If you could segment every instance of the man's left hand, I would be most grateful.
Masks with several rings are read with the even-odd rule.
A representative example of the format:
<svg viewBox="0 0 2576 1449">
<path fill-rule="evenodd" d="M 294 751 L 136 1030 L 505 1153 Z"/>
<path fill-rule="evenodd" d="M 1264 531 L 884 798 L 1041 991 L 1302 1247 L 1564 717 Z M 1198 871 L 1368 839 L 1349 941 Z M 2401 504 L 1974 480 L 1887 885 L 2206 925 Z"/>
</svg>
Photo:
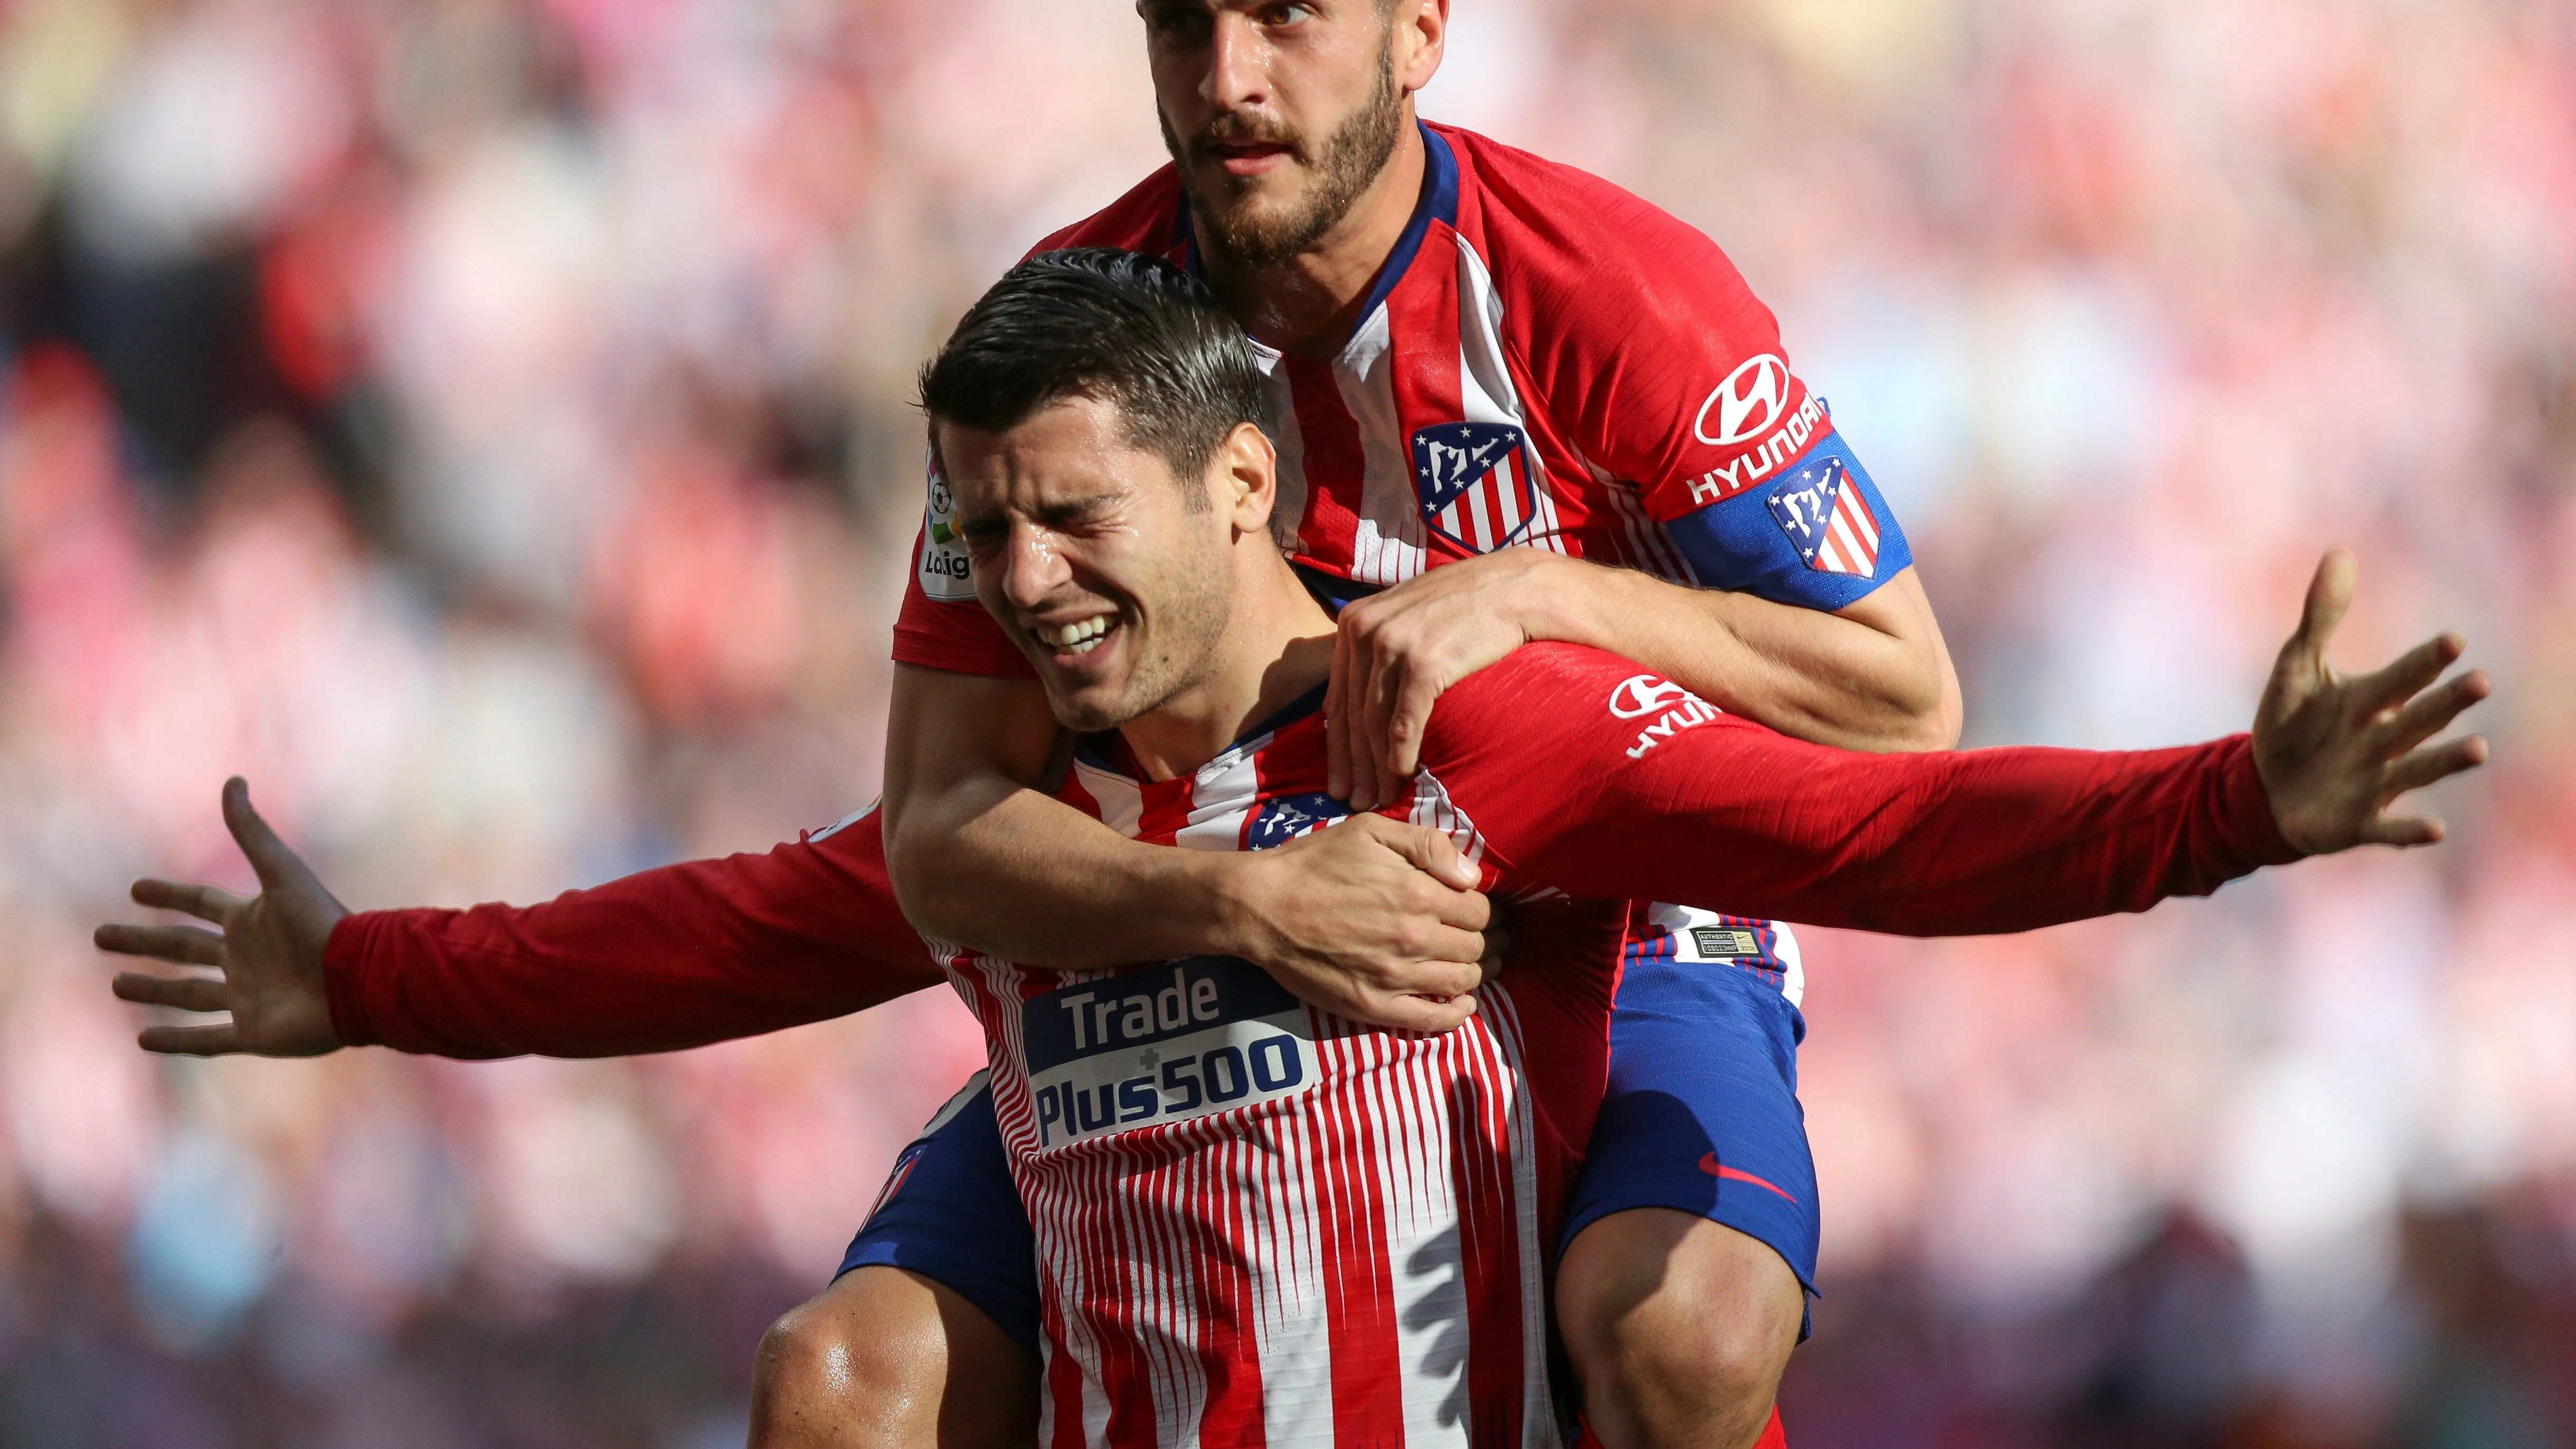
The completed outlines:
<svg viewBox="0 0 2576 1449">
<path fill-rule="evenodd" d="M 1538 577 L 1572 561 L 1523 546 L 1436 568 L 1343 608 L 1325 707 L 1328 731 L 1328 791 L 1361 811 L 1395 800 L 1420 766 L 1421 749 L 1433 704 L 1444 690 L 1530 641 L 1527 611 L 1561 581 Z"/>
<path fill-rule="evenodd" d="M 2485 763 L 2488 743 L 2476 734 L 2434 745 L 2425 743 L 2491 692 L 2489 676 L 2477 669 L 2435 685 L 2466 647 L 2460 635 L 2446 631 L 2371 674 L 2345 675 L 2325 662 L 2328 645 L 2352 598 L 2358 569 L 2351 553 L 2335 548 L 2322 559 L 2308 592 L 2302 623 L 2281 651 L 2252 726 L 2253 757 L 2285 841 L 2305 854 L 2330 854 L 2368 843 L 2410 848 L 2440 842 L 2447 832 L 2439 818 L 2392 815 L 2395 798 Z"/>
</svg>

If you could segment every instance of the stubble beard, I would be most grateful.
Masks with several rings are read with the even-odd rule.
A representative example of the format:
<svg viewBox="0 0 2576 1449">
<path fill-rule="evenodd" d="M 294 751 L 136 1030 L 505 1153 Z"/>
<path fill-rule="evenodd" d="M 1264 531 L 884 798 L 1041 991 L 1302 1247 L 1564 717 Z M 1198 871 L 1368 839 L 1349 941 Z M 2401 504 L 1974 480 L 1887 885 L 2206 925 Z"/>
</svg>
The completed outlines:
<svg viewBox="0 0 2576 1449">
<path fill-rule="evenodd" d="M 1224 116 L 1193 142 L 1194 151 L 1213 141 L 1272 141 L 1289 145 L 1299 161 L 1311 167 L 1315 180 L 1303 202 L 1278 215 L 1256 215 L 1235 178 L 1226 179 L 1229 195 L 1212 196 L 1199 184 L 1196 166 L 1158 106 L 1158 122 L 1168 151 L 1176 162 L 1183 188 L 1209 248 L 1232 265 L 1255 271 L 1284 264 L 1305 252 L 1342 221 L 1389 161 L 1401 135 L 1404 106 L 1393 81 L 1391 44 L 1381 46 L 1375 84 L 1369 99 L 1325 140 L 1320 155 L 1310 155 L 1305 139 L 1254 125 L 1226 126 Z"/>
<path fill-rule="evenodd" d="M 1136 659 L 1117 701 L 1089 707 L 1050 695 L 1059 722 L 1075 732 L 1088 733 L 1114 729 L 1161 709 L 1210 675 L 1230 623 L 1232 602 L 1225 572 L 1218 559 L 1202 556 L 1173 576 L 1170 588 L 1150 608 L 1133 611 L 1155 621 L 1156 638 L 1139 639 Z"/>
</svg>

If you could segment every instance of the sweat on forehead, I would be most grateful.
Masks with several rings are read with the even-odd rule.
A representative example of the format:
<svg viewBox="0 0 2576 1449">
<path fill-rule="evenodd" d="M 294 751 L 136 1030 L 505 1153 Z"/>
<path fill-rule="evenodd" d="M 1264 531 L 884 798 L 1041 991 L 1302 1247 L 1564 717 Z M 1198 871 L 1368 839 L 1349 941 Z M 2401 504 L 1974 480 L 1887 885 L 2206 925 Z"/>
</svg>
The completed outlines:
<svg viewBox="0 0 2576 1449">
<path fill-rule="evenodd" d="M 985 432 L 1004 433 L 1065 398 L 1088 395 L 1116 404 L 1133 444 L 1160 454 L 1178 478 L 1196 478 L 1230 430 L 1245 422 L 1264 425 L 1258 363 L 1239 327 L 1201 282 L 1161 258 L 1106 248 L 1082 248 L 1039 254 L 1016 265 L 974 304 L 921 374 L 921 406 L 934 425 L 941 422 Z"/>
</svg>

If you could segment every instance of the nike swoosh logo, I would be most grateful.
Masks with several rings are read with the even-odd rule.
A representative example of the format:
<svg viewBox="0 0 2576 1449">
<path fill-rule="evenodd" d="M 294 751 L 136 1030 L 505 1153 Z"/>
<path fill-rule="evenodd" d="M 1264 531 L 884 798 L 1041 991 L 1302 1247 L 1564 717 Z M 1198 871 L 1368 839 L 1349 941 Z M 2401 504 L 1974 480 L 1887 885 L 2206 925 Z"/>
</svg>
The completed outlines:
<svg viewBox="0 0 2576 1449">
<path fill-rule="evenodd" d="M 1762 1188 L 1793 1204 L 1798 1204 L 1798 1199 L 1769 1181 L 1750 1173 L 1720 1164 L 1713 1153 L 1704 1154 L 1699 1164 L 1700 1170 L 1719 1179 L 1745 1182 Z"/>
</svg>

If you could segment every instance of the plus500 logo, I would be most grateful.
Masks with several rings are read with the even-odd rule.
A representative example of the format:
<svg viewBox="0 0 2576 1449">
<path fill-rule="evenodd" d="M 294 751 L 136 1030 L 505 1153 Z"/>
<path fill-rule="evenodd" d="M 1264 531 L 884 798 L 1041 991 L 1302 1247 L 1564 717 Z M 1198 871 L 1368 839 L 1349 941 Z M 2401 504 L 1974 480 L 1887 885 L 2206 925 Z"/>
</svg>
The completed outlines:
<svg viewBox="0 0 2576 1449">
<path fill-rule="evenodd" d="M 1307 1009 L 1258 969 L 1233 958 L 1192 958 L 1167 967 L 1069 986 L 1023 1004 L 1023 1044 L 1041 1151 L 1162 1122 L 1174 1122 L 1284 1098 L 1313 1083 L 1318 1073 Z"/>
</svg>

